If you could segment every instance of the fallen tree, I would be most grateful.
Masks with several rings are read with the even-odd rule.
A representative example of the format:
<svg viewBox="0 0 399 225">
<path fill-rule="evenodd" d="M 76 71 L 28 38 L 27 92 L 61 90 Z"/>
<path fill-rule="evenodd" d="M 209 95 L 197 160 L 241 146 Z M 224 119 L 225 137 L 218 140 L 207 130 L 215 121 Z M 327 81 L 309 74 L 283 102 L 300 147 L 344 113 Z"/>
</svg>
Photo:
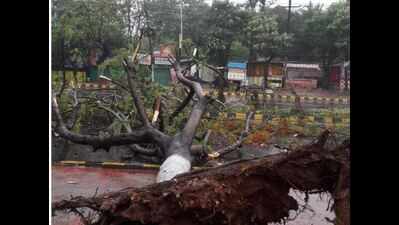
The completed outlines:
<svg viewBox="0 0 399 225">
<path fill-rule="evenodd" d="M 123 112 L 117 111 L 116 107 L 111 107 L 107 106 L 101 101 L 94 99 L 94 104 L 99 108 L 113 115 L 125 128 L 126 132 L 110 135 L 91 135 L 78 133 L 71 130 L 72 125 L 67 125 L 64 120 L 58 103 L 62 95 L 53 94 L 52 101 L 52 110 L 55 120 L 55 125 L 53 131 L 59 136 L 73 143 L 92 146 L 94 151 L 98 149 L 104 149 L 107 151 L 114 146 L 128 146 L 130 150 L 144 157 L 151 158 L 159 158 L 162 163 L 158 175 L 157 182 L 173 179 L 176 175 L 190 171 L 194 160 L 199 158 L 199 160 L 207 159 L 208 155 L 205 151 L 205 147 L 192 146 L 198 128 L 201 122 L 202 117 L 206 112 L 209 105 L 218 101 L 210 96 L 205 94 L 200 83 L 205 83 L 200 78 L 189 75 L 190 68 L 196 61 L 192 59 L 190 65 L 183 69 L 180 63 L 180 60 L 170 56 L 169 60 L 176 72 L 176 76 L 179 83 L 189 90 L 187 97 L 181 104 L 169 117 L 169 122 L 173 120 L 183 109 L 189 105 L 188 102 L 193 102 L 191 112 L 182 127 L 182 131 L 172 135 L 167 134 L 164 130 L 164 118 L 159 114 L 163 113 L 161 98 L 157 98 L 154 107 L 154 115 L 151 122 L 147 114 L 137 82 L 136 56 L 140 48 L 140 40 L 133 54 L 133 59 L 131 62 L 124 58 L 123 66 L 126 72 L 127 84 L 113 81 L 107 78 L 116 85 L 120 87 L 122 91 L 128 92 L 132 98 L 135 107 L 135 111 L 141 123 L 140 127 L 132 128 L 127 117 Z M 209 154 L 209 158 L 215 158 L 239 148 L 248 133 L 248 125 L 250 117 L 248 117 L 246 123 L 246 129 L 236 142 L 232 146 L 228 146 L 222 149 Z M 81 104 L 74 89 L 72 109 L 73 112 L 72 117 L 77 117 Z M 157 126 L 158 116 L 161 124 Z M 223 73 L 218 75 L 223 77 Z M 77 121 L 72 118 L 71 121 Z"/>
<path fill-rule="evenodd" d="M 80 208 L 88 208 L 98 213 L 98 217 L 93 221 L 84 218 L 85 224 L 107 224 L 111 225 L 146 224 L 160 224 L 164 225 L 181 224 L 230 224 L 234 225 L 255 224 L 266 224 L 270 222 L 282 222 L 288 218 L 290 210 L 298 210 L 298 202 L 288 194 L 291 188 L 307 193 L 319 193 L 326 192 L 330 193 L 334 201 L 332 208 L 336 214 L 335 225 L 350 225 L 349 183 L 350 177 L 349 168 L 350 146 L 349 140 L 345 141 L 339 146 L 334 149 L 327 149 L 324 145 L 328 137 L 329 132 L 324 132 L 314 143 L 286 153 L 282 153 L 261 158 L 235 162 L 215 168 L 196 171 L 179 175 L 171 180 L 141 188 L 131 188 L 90 198 L 78 197 L 53 203 L 52 210 L 70 210 L 77 213 Z"/>
</svg>

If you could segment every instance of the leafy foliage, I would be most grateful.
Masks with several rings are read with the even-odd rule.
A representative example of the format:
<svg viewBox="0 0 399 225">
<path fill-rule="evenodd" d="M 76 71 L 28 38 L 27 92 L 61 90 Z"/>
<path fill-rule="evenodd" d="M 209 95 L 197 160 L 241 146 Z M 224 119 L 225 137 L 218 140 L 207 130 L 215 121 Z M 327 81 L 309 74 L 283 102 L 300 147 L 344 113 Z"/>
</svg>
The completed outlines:
<svg viewBox="0 0 399 225">
<path fill-rule="evenodd" d="M 285 48 L 290 46 L 290 41 L 292 37 L 286 33 L 280 33 L 278 29 L 278 25 L 277 20 L 275 16 L 268 16 L 261 14 L 256 15 L 252 16 L 244 30 L 252 40 L 251 44 L 255 47 L 259 55 L 264 56 L 262 57 L 273 56 L 280 53 L 278 52 L 285 49 Z"/>
</svg>

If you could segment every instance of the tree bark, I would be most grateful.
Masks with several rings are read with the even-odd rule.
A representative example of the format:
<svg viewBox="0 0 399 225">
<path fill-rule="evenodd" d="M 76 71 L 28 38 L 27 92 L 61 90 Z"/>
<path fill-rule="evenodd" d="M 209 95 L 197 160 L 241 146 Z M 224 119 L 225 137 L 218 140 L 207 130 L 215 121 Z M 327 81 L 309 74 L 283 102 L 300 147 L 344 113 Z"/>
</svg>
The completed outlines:
<svg viewBox="0 0 399 225">
<path fill-rule="evenodd" d="M 183 74 L 179 62 L 177 62 L 170 56 L 169 60 L 172 64 L 176 72 L 177 79 L 184 85 L 190 88 L 195 94 L 199 100 L 194 106 L 188 119 L 181 133 L 174 136 L 169 146 L 165 151 L 166 159 L 161 165 L 157 178 L 157 182 L 161 182 L 172 179 L 174 177 L 180 174 L 188 172 L 191 170 L 191 164 L 193 160 L 193 157 L 190 150 L 195 134 L 196 130 L 207 107 L 209 101 L 208 97 L 204 95 L 201 85 L 197 82 L 192 81 L 186 78 Z"/>
<path fill-rule="evenodd" d="M 264 80 L 264 88 L 267 89 L 268 87 L 267 81 L 268 77 L 270 64 L 273 58 L 273 55 L 271 55 L 268 59 L 266 63 L 265 73 Z"/>
</svg>

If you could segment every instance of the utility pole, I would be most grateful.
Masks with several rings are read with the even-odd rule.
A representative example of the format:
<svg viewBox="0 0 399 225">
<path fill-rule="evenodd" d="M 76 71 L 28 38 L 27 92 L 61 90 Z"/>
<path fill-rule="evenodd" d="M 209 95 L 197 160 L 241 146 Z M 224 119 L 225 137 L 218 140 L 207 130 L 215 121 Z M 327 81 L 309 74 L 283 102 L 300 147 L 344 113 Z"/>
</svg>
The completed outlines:
<svg viewBox="0 0 399 225">
<path fill-rule="evenodd" d="M 290 27 L 291 13 L 291 9 L 294 8 L 300 8 L 304 6 L 300 5 L 292 5 L 292 0 L 289 0 L 289 5 L 287 6 L 282 6 L 280 7 L 288 8 L 288 12 L 287 27 L 287 31 L 285 32 L 289 33 L 290 31 Z"/>
<path fill-rule="evenodd" d="M 289 34 L 290 30 L 290 22 L 291 12 L 292 2 L 293 1 L 289 0 L 288 10 L 287 27 L 287 34 Z M 285 66 L 284 73 L 282 81 L 282 87 L 285 87 L 285 81 L 287 78 L 287 67 L 286 67 L 288 63 L 288 55 L 287 53 L 284 60 L 285 62 Z"/>
<path fill-rule="evenodd" d="M 290 32 L 290 24 L 291 14 L 291 10 L 293 7 L 296 8 L 301 7 L 300 5 L 296 6 L 292 6 L 292 0 L 289 0 L 288 10 L 287 27 L 287 31 L 286 31 L 288 35 Z M 288 61 L 288 53 L 285 57 L 285 65 L 287 65 Z M 285 67 L 285 79 L 283 80 L 287 79 L 287 70 Z M 285 86 L 284 82 L 282 82 L 282 86 Z"/>
<path fill-rule="evenodd" d="M 182 52 L 182 48 L 183 32 L 183 19 L 182 15 L 183 9 L 183 0 L 181 0 L 180 9 L 180 28 L 179 43 L 179 57 L 181 57 Z"/>
<path fill-rule="evenodd" d="M 289 0 L 288 12 L 287 27 L 287 33 L 291 32 L 289 31 L 290 25 L 291 10 L 291 5 L 292 7 L 291 2 L 292 4 L 291 0 Z"/>
</svg>

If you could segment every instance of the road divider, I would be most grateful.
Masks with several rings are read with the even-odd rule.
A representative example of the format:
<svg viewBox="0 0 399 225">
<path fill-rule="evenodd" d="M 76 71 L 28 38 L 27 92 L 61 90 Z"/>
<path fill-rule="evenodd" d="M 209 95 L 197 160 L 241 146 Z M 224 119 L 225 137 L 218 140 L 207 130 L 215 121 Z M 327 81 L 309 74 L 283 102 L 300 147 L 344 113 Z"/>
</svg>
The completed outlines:
<svg viewBox="0 0 399 225">
<path fill-rule="evenodd" d="M 326 97 L 304 96 L 299 96 L 299 102 L 303 103 L 322 104 L 327 104 L 332 105 L 336 104 L 345 105 L 349 105 L 350 103 L 350 98 L 348 97 L 338 97 L 334 98 Z M 269 94 L 258 94 L 258 100 L 263 101 L 272 101 L 284 103 L 291 103 L 295 102 L 295 96 L 293 95 L 289 95 Z M 224 96 L 233 97 L 247 98 L 251 98 L 251 95 L 247 94 L 244 92 L 224 92 L 223 94 Z M 204 91 L 205 94 L 217 97 L 218 94 L 217 91 Z"/>
</svg>

